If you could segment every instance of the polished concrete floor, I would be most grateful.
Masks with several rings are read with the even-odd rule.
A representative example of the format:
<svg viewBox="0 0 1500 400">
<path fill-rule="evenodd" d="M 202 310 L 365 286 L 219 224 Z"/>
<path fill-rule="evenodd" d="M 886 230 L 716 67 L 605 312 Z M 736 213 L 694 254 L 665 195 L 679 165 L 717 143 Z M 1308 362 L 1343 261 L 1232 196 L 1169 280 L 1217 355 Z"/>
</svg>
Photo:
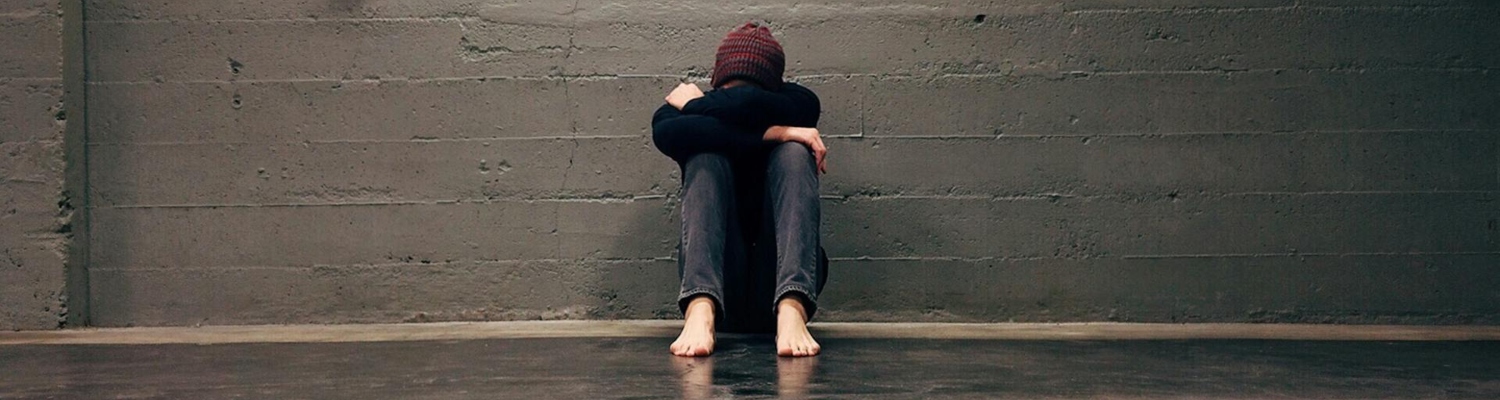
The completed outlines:
<svg viewBox="0 0 1500 400">
<path fill-rule="evenodd" d="M 111 398 L 251 399 L 332 398 L 362 399 L 539 398 L 952 398 L 1455 398 L 1500 399 L 1500 341 L 1331 341 L 1216 339 L 1185 340 L 1037 340 L 824 338 L 825 353 L 812 359 L 775 358 L 770 337 L 738 336 L 723 338 L 714 357 L 699 359 L 676 358 L 665 352 L 671 337 L 533 338 L 294 343 L 145 344 L 0 344 L 0 398 L 106 399 Z"/>
</svg>

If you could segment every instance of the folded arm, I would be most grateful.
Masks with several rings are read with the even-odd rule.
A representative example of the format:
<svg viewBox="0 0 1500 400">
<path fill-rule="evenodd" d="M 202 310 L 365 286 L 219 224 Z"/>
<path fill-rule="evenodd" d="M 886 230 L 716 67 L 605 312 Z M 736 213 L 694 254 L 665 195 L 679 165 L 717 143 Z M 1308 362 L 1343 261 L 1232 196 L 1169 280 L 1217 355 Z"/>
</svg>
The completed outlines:
<svg viewBox="0 0 1500 400">
<path fill-rule="evenodd" d="M 763 148 L 765 143 L 797 142 L 807 146 L 815 155 L 820 173 L 826 173 L 825 155 L 827 150 L 816 128 L 803 127 L 771 126 L 763 129 L 725 123 L 713 117 L 701 115 L 685 115 L 671 105 L 665 105 L 658 109 L 653 118 L 653 142 L 659 151 L 680 163 L 684 163 L 694 155 L 707 152 L 723 154 L 732 157 L 739 157 Z"/>
<path fill-rule="evenodd" d="M 759 148 L 763 142 L 765 129 L 727 123 L 710 116 L 685 114 L 670 105 L 664 105 L 653 115 L 653 141 L 658 150 L 679 163 L 685 162 L 692 156 L 700 153 L 711 152 L 734 156 Z"/>
<path fill-rule="evenodd" d="M 704 93 L 699 97 L 685 103 L 681 108 L 683 114 L 710 116 L 731 124 L 754 126 L 771 126 L 775 125 L 809 127 L 815 127 L 820 110 L 820 103 L 817 97 L 811 90 L 793 83 L 786 83 L 780 91 L 771 91 L 750 85 L 720 89 Z"/>
<path fill-rule="evenodd" d="M 821 111 L 819 99 L 810 89 L 789 82 L 777 93 L 753 87 L 741 87 L 722 89 L 705 94 L 690 84 L 679 85 L 667 98 L 668 103 L 659 108 L 653 116 L 653 142 L 662 153 L 681 163 L 697 153 L 712 152 L 737 157 L 763 148 L 765 143 L 797 142 L 806 145 L 816 156 L 820 171 L 827 172 L 824 157 L 826 149 L 816 128 Z"/>
</svg>

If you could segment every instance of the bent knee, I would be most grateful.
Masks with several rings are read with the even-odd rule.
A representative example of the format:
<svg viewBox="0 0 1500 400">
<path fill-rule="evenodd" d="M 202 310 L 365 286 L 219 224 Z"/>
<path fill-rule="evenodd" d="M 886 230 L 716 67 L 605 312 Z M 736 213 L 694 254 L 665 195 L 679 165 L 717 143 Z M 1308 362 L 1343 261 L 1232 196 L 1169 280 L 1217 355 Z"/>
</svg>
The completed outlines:
<svg viewBox="0 0 1500 400">
<path fill-rule="evenodd" d="M 704 170 L 719 171 L 728 171 L 731 164 L 729 158 L 724 155 L 716 153 L 700 153 L 690 157 L 684 165 L 685 169 L 689 171 L 700 171 Z"/>
<path fill-rule="evenodd" d="M 773 150 L 770 156 L 770 166 L 775 169 L 790 173 L 801 172 L 811 172 L 815 170 L 816 166 L 816 161 L 814 156 L 809 148 L 803 144 L 792 142 L 778 144 Z"/>
<path fill-rule="evenodd" d="M 685 186 L 709 184 L 715 182 L 726 184 L 733 180 L 732 164 L 729 158 L 721 154 L 713 153 L 702 153 L 691 156 L 683 166 L 683 182 Z"/>
</svg>

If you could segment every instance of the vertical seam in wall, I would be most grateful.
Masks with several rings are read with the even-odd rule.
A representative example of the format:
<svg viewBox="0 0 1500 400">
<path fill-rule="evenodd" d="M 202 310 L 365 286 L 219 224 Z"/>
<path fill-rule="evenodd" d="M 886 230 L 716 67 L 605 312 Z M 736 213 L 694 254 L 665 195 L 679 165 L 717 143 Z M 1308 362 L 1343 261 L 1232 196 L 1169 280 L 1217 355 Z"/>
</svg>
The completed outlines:
<svg viewBox="0 0 1500 400">
<path fill-rule="evenodd" d="M 65 158 L 69 158 L 66 168 L 64 190 L 75 194 L 70 200 L 74 209 L 71 217 L 72 233 L 65 267 L 67 301 L 65 305 L 68 314 L 61 327 L 80 327 L 90 325 L 92 318 L 91 297 L 88 271 L 91 256 L 90 245 L 92 240 L 88 136 L 89 124 L 87 108 L 88 88 L 88 57 L 85 0 L 59 0 L 59 10 L 63 13 L 64 55 L 63 75 L 64 87 L 64 107 L 69 116 L 64 135 Z"/>
<path fill-rule="evenodd" d="M 82 297 L 79 301 L 84 304 L 86 314 L 81 318 L 84 326 L 90 325 L 93 318 L 91 304 L 92 298 L 89 271 L 91 264 L 92 225 L 91 182 L 91 156 L 88 144 L 90 136 L 90 113 L 87 109 L 90 89 L 88 84 L 90 76 L 87 28 L 86 0 L 77 0 L 79 4 L 79 51 L 81 99 L 78 108 L 83 111 L 83 125 L 80 129 L 81 135 L 82 157 L 80 162 L 83 172 L 81 207 L 86 225 L 82 236 L 85 243 L 80 270 Z"/>
</svg>

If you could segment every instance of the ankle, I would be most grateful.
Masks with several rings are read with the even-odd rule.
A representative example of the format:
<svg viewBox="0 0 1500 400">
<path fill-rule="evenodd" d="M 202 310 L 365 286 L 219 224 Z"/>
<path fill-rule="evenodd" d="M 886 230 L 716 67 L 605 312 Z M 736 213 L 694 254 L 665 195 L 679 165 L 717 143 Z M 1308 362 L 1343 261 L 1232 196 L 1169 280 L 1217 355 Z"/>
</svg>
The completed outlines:
<svg viewBox="0 0 1500 400">
<path fill-rule="evenodd" d="M 777 311 L 778 317 L 795 317 L 796 320 L 805 322 L 807 318 L 807 314 L 804 304 L 798 299 L 792 296 L 788 296 L 781 299 L 777 305 Z"/>
<path fill-rule="evenodd" d="M 699 296 L 691 299 L 684 313 L 685 320 L 694 321 L 700 321 L 712 324 L 716 317 L 715 313 L 716 309 L 712 299 L 706 296 Z"/>
</svg>

